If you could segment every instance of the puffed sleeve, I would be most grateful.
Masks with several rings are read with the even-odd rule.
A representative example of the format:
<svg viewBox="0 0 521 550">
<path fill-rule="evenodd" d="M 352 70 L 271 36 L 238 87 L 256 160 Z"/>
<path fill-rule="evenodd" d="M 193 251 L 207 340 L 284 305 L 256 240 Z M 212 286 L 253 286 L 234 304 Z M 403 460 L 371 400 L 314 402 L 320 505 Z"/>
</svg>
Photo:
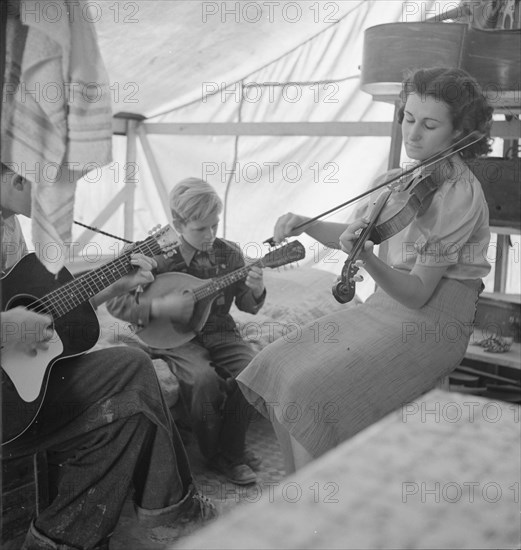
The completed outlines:
<svg viewBox="0 0 521 550">
<path fill-rule="evenodd" d="M 417 262 L 427 266 L 449 266 L 459 263 L 466 263 L 486 262 L 486 258 L 480 256 L 486 255 L 484 248 L 489 242 L 488 209 L 481 188 L 464 179 L 457 182 L 446 182 L 434 196 L 431 204 L 426 213 L 419 217 L 413 225 L 410 233 L 414 240 L 414 246 L 417 257 Z M 417 228 L 416 236 L 412 233 Z"/>
</svg>

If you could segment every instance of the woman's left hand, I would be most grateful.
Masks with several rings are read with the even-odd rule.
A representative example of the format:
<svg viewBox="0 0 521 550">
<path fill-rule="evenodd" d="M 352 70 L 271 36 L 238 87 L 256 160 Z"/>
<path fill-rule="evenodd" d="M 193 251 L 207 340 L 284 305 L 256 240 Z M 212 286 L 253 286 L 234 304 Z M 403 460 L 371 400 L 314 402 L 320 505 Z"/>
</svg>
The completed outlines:
<svg viewBox="0 0 521 550">
<path fill-rule="evenodd" d="M 257 266 L 253 266 L 248 273 L 245 283 L 252 291 L 255 298 L 260 298 L 264 291 L 263 274 L 262 269 Z"/>
<path fill-rule="evenodd" d="M 357 240 L 363 230 L 368 226 L 369 222 L 368 218 L 364 218 L 355 221 L 347 226 L 346 230 L 341 235 L 339 241 L 341 250 L 348 254 L 350 253 L 356 240 Z M 364 244 L 364 249 L 360 252 L 359 256 L 361 260 L 366 260 L 368 256 L 373 253 L 374 243 L 368 240 Z"/>
</svg>

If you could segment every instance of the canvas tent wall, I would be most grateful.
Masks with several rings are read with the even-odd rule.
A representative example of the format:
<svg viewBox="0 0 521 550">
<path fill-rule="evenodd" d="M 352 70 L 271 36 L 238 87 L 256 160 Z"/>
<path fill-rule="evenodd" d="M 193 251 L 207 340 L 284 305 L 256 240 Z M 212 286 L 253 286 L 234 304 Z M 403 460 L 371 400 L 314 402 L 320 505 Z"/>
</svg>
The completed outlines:
<svg viewBox="0 0 521 550">
<path fill-rule="evenodd" d="M 201 176 L 215 186 L 225 203 L 220 234 L 239 243 L 248 254 L 259 255 L 278 215 L 290 210 L 313 216 L 364 191 L 376 175 L 398 161 L 400 150 L 390 151 L 394 104 L 377 101 L 359 88 L 365 30 L 381 23 L 414 22 L 446 14 L 460 3 L 447 1 L 404 2 L 400 1 L 351 0 L 311 2 L 205 2 L 197 0 L 146 0 L 115 5 L 108 2 L 91 3 L 101 50 L 110 78 L 114 113 L 129 113 L 115 118 L 114 162 L 104 167 L 96 167 L 78 184 L 74 218 L 130 240 L 141 240 L 151 227 L 169 222 L 167 193 L 176 182 L 187 176 Z M 74 227 L 75 251 L 89 260 L 98 261 L 101 254 L 112 255 L 121 249 L 121 242 Z M 308 262 L 313 263 L 326 254 L 319 267 L 337 271 L 341 258 L 308 239 Z M 343 220 L 351 213 L 343 210 L 330 219 Z"/>
<path fill-rule="evenodd" d="M 132 239 L 141 238 L 151 226 L 169 221 L 164 198 L 174 183 L 187 176 L 203 176 L 217 189 L 226 204 L 221 234 L 242 244 L 260 243 L 269 236 L 277 216 L 290 209 L 313 215 L 366 188 L 371 180 L 388 166 L 393 105 L 373 101 L 371 96 L 358 90 L 364 30 L 373 25 L 405 19 L 420 20 L 435 3 L 426 1 L 424 9 L 412 9 L 408 3 L 364 1 L 281 3 L 280 12 L 274 12 L 270 21 L 269 3 L 249 3 L 249 12 L 245 3 L 189 2 L 144 2 L 139 4 L 138 22 L 119 27 L 107 16 L 98 23 L 100 44 L 113 85 L 115 112 L 123 111 L 148 117 L 144 122 L 130 122 L 129 127 L 137 129 L 137 178 L 127 187 L 126 198 L 134 196 L 133 223 L 126 225 Z M 88 176 L 78 189 L 77 218 L 88 223 L 123 187 L 126 138 L 114 137 L 115 164 Z M 124 227 L 124 208 L 112 209 L 103 228 L 120 234 Z M 265 18 L 252 23 L 256 8 L 262 8 Z M 339 213 L 336 218 L 343 219 L 347 213 Z"/>
</svg>

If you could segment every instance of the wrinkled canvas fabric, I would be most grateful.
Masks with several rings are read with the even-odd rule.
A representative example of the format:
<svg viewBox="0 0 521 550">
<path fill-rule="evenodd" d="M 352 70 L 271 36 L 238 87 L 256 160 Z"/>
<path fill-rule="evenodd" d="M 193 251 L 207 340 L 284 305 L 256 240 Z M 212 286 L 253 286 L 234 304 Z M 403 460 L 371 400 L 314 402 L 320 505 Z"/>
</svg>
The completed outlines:
<svg viewBox="0 0 521 550">
<path fill-rule="evenodd" d="M 83 0 L 9 0 L 6 34 L 6 66 L 2 108 L 2 135 L 1 158 L 11 169 L 33 182 L 32 203 L 32 237 L 36 253 L 49 272 L 58 273 L 67 258 L 73 220 L 74 198 L 77 180 L 88 173 L 110 162 L 112 157 L 111 142 L 111 106 L 108 77 L 100 55 L 92 19 L 88 15 L 88 3 Z"/>
</svg>

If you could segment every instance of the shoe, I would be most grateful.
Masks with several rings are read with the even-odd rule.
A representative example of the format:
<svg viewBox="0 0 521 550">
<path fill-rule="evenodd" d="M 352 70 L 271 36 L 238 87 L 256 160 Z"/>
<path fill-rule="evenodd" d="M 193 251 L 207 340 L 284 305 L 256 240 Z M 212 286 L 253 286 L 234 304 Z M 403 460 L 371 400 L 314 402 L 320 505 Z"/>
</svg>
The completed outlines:
<svg viewBox="0 0 521 550">
<path fill-rule="evenodd" d="M 187 494 L 179 503 L 170 507 L 170 510 L 167 515 L 158 515 L 148 514 L 143 510 L 138 511 L 139 524 L 137 527 L 142 530 L 145 529 L 145 536 L 146 540 L 159 544 L 170 544 L 192 533 L 214 519 L 218 516 L 218 511 L 215 505 L 207 498 L 202 495 L 196 490 L 195 486 L 191 485 Z"/>
<path fill-rule="evenodd" d="M 237 485 L 248 485 L 257 482 L 257 476 L 250 466 L 244 463 L 236 462 L 229 459 L 222 454 L 218 454 L 208 461 L 208 464 L 211 469 L 220 473 L 228 480 Z"/>
<path fill-rule="evenodd" d="M 262 463 L 262 458 L 258 455 L 252 450 L 247 447 L 243 455 L 243 462 L 247 465 L 252 469 L 256 471 L 260 470 Z"/>
</svg>

